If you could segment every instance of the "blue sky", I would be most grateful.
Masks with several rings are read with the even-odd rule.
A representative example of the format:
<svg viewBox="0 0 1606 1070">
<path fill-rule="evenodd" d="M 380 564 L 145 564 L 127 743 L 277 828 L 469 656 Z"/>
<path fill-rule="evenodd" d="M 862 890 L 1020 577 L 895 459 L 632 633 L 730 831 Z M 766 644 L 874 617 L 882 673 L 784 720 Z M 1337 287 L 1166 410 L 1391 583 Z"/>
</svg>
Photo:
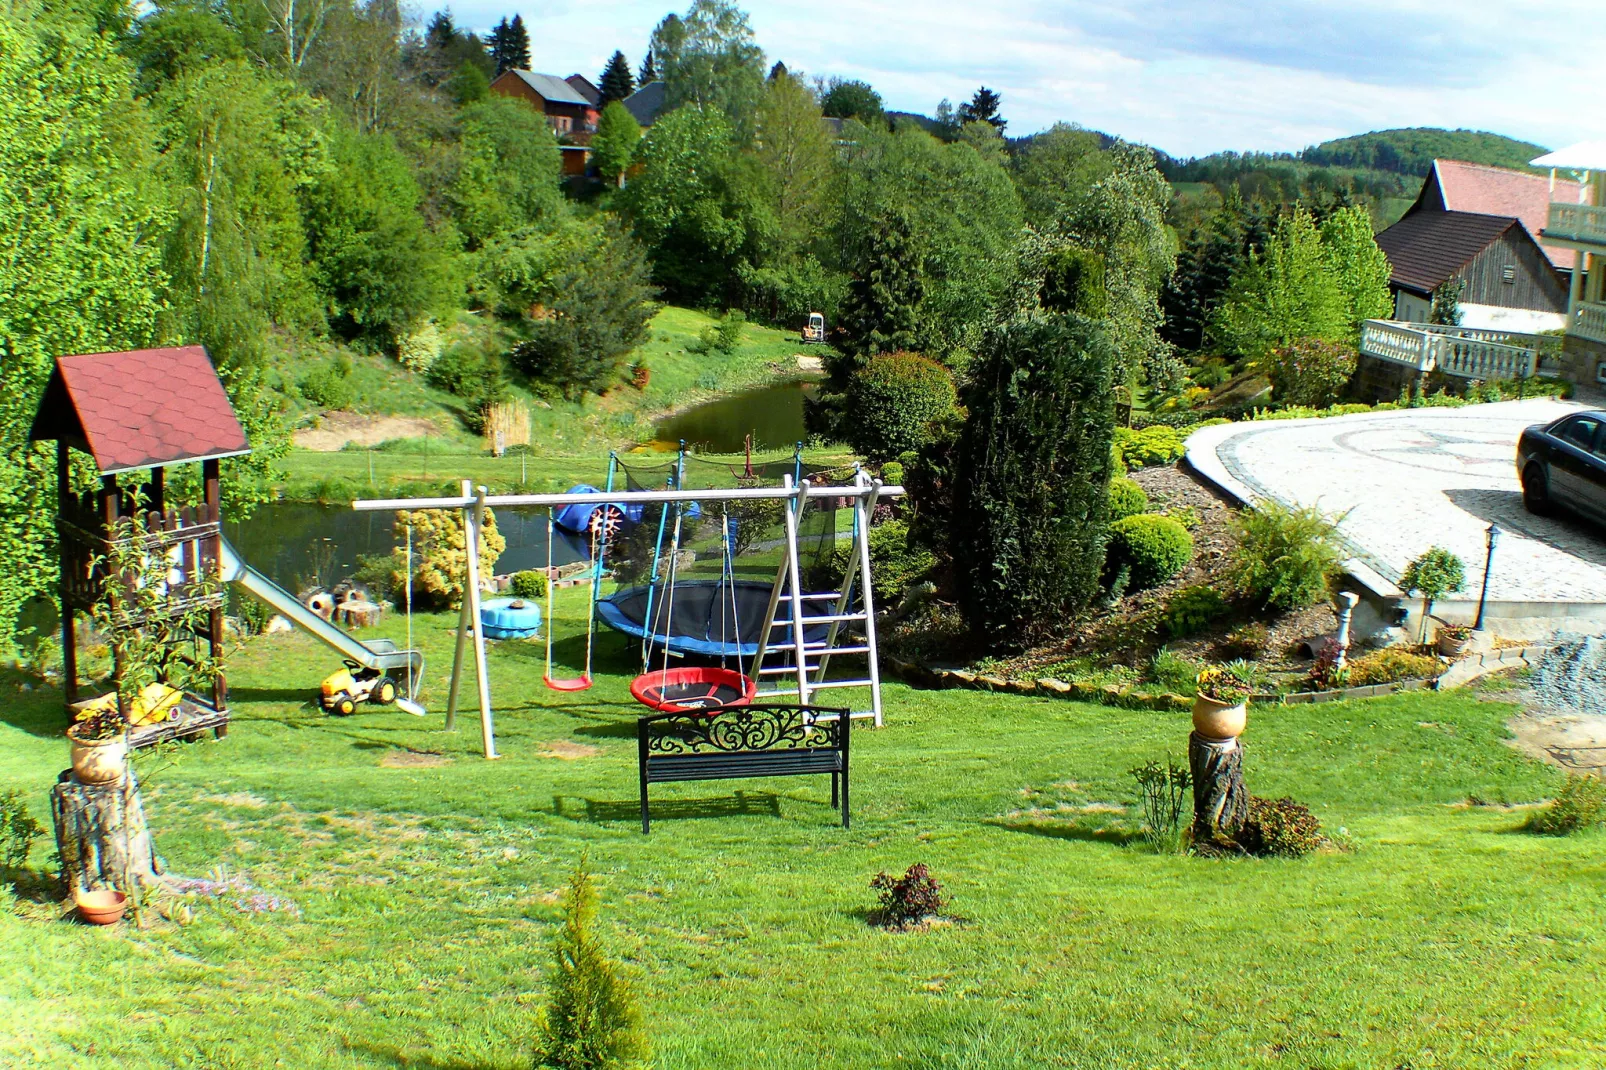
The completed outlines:
<svg viewBox="0 0 1606 1070">
<path fill-rule="evenodd" d="M 1066 119 L 1186 156 L 1223 150 L 1292 151 L 1332 137 L 1397 126 L 1445 126 L 1493 130 L 1553 147 L 1606 136 L 1606 4 L 1599 0 L 1242 0 L 1231 4 L 1189 0 L 1022 0 L 993 4 L 947 0 L 890 0 L 872 5 L 842 0 L 752 0 L 744 5 L 768 57 L 810 74 L 863 78 L 878 87 L 891 108 L 930 113 L 944 96 L 959 104 L 981 83 L 1000 91 L 1012 134 L 1025 134 Z M 451 8 L 460 26 L 483 30 L 505 14 L 521 13 L 531 32 L 533 68 L 562 76 L 577 71 L 594 78 L 616 47 L 638 64 L 655 22 L 681 4 L 619 0 L 461 0 Z"/>
</svg>

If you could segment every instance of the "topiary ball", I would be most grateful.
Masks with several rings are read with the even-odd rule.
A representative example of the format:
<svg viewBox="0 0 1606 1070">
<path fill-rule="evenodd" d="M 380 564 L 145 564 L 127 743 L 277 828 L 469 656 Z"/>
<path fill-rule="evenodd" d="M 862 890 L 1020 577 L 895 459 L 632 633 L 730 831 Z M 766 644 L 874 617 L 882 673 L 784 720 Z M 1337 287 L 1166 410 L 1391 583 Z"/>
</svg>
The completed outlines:
<svg viewBox="0 0 1606 1070">
<path fill-rule="evenodd" d="M 1150 503 L 1147 494 L 1137 482 L 1129 478 L 1118 476 L 1111 480 L 1108 490 L 1110 521 L 1117 521 L 1146 512 Z"/>
<path fill-rule="evenodd" d="M 1182 524 L 1168 517 L 1155 514 L 1137 514 L 1111 524 L 1107 558 L 1112 568 L 1127 566 L 1130 570 L 1129 589 L 1136 590 L 1149 588 L 1165 582 L 1179 574 L 1192 557 L 1194 546 L 1192 536 Z"/>
</svg>

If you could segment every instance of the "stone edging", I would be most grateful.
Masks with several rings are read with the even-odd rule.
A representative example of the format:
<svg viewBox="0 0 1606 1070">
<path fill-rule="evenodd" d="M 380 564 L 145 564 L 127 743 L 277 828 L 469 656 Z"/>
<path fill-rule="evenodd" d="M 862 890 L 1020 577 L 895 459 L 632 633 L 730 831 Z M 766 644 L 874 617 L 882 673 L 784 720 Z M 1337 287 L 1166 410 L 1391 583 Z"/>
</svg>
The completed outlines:
<svg viewBox="0 0 1606 1070">
<path fill-rule="evenodd" d="M 1483 653 L 1466 655 L 1457 661 L 1440 677 L 1436 686 L 1441 690 L 1463 687 L 1482 676 L 1491 673 L 1519 667 L 1535 667 L 1549 647 L 1542 645 L 1534 644 L 1528 646 L 1498 649 Z"/>
</svg>

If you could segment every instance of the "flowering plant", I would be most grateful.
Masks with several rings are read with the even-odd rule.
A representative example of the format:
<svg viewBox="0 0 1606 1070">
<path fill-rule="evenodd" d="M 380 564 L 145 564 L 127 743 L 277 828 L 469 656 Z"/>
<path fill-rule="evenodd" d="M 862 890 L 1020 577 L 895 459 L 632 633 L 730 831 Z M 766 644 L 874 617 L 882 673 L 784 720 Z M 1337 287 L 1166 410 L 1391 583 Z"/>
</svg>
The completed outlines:
<svg viewBox="0 0 1606 1070">
<path fill-rule="evenodd" d="M 1253 692 L 1252 674 L 1236 664 L 1210 666 L 1199 673 L 1195 680 L 1198 694 L 1218 702 L 1235 705 L 1245 702 Z"/>
</svg>

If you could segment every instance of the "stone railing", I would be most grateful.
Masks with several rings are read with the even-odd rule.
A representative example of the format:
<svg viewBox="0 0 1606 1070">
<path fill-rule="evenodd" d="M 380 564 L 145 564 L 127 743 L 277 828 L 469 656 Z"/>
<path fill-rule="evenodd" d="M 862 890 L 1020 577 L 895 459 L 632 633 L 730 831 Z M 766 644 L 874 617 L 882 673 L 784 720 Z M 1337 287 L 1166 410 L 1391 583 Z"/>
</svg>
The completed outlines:
<svg viewBox="0 0 1606 1070">
<path fill-rule="evenodd" d="M 1606 245 L 1606 207 L 1553 202 L 1549 207 L 1548 220 L 1541 237 L 1552 237 L 1573 241 Z"/>
<path fill-rule="evenodd" d="M 1488 340 L 1495 332 L 1392 321 L 1368 320 L 1363 324 L 1360 349 L 1363 354 L 1412 368 L 1422 373 L 1440 369 L 1446 374 L 1469 379 L 1510 379 L 1530 377 L 1536 373 L 1538 358 L 1536 349 Z"/>
<path fill-rule="evenodd" d="M 1433 349 L 1436 339 L 1433 333 L 1421 329 L 1417 326 L 1392 321 L 1368 320 L 1362 326 L 1360 351 L 1364 354 L 1427 372 L 1433 368 Z"/>
<path fill-rule="evenodd" d="M 1592 341 L 1606 343 L 1606 304 L 1596 303 L 1580 302 L 1575 308 L 1572 322 L 1569 329 L 1571 333 Z"/>
</svg>

